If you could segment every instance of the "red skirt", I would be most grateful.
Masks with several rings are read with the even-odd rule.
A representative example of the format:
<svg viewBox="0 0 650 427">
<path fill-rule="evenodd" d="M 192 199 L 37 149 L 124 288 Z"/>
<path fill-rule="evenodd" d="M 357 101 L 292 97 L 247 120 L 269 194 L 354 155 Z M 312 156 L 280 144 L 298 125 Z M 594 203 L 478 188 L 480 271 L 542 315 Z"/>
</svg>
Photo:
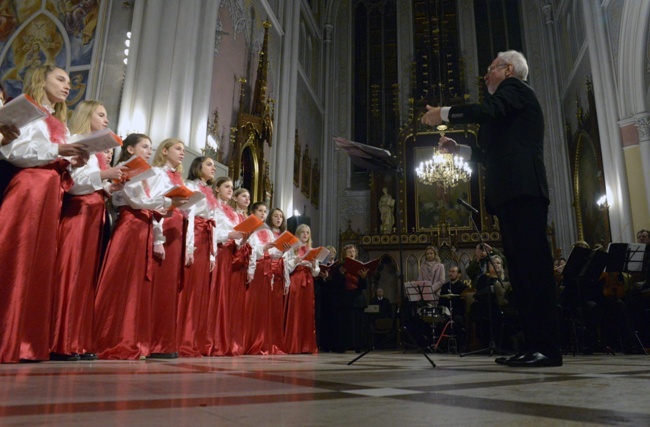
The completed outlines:
<svg viewBox="0 0 650 427">
<path fill-rule="evenodd" d="M 283 259 L 272 260 L 268 255 L 257 261 L 254 277 L 246 293 L 246 299 L 244 319 L 245 329 L 245 354 L 265 355 L 274 354 L 285 354 L 283 350 L 283 314 L 284 268 Z"/>
<path fill-rule="evenodd" d="M 219 290 L 216 327 L 214 356 L 234 356 L 244 354 L 244 326 L 243 322 L 246 290 L 246 275 L 251 249 L 249 245 L 245 245 L 233 254 L 230 249 L 232 256 L 231 261 L 228 265 L 224 265 L 226 261 L 225 257 L 220 263 L 218 255 L 219 269 L 217 279 L 217 286 Z"/>
<path fill-rule="evenodd" d="M 53 288 L 57 248 L 57 237 L 63 192 L 62 183 L 71 181 L 62 179 L 67 162 L 58 161 L 45 167 L 20 169 L 6 188 L 0 212 L 0 363 L 17 363 L 20 359 L 31 360 L 49 360 Z"/>
<path fill-rule="evenodd" d="M 171 217 L 165 217 L 163 223 L 163 233 L 166 240 L 164 245 L 165 253 L 164 261 L 155 260 L 154 265 L 152 289 L 152 331 L 151 353 L 173 353 L 178 351 L 176 335 L 176 323 L 178 299 L 178 294 L 182 285 L 182 276 L 184 257 L 186 221 L 179 209 L 173 209 Z"/>
<path fill-rule="evenodd" d="M 152 211 L 140 210 L 122 206 L 113 235 L 109 243 L 97 288 L 94 323 L 95 349 L 100 359 L 137 359 L 150 354 L 151 338 L 151 311 L 153 251 Z"/>
<path fill-rule="evenodd" d="M 105 214 L 105 204 L 102 192 L 95 192 L 91 194 L 74 196 L 65 194 L 58 235 L 58 253 L 55 284 L 51 352 L 65 354 L 93 352 L 92 344 L 93 314 L 95 291 L 97 282 Z"/>
<path fill-rule="evenodd" d="M 218 355 L 217 344 L 217 333 L 219 318 L 218 309 L 220 305 L 221 291 L 221 284 L 225 281 L 229 283 L 228 279 L 232 270 L 232 262 L 236 248 L 235 243 L 230 239 L 226 245 L 219 244 L 216 260 L 215 267 L 211 274 L 209 295 L 208 300 L 208 309 L 206 318 L 207 324 L 207 329 L 204 348 L 202 354 L 205 356 L 214 356 Z"/>
<path fill-rule="evenodd" d="M 313 353 L 318 353 L 315 326 L 315 306 L 314 283 L 310 268 L 305 266 L 298 266 L 295 271 L 291 274 L 291 282 L 286 306 L 285 329 L 285 351 L 290 354 Z"/>
<path fill-rule="evenodd" d="M 181 357 L 200 357 L 205 344 L 205 336 L 207 332 L 207 324 L 208 298 L 210 290 L 210 256 L 212 249 L 212 233 L 214 221 L 195 216 L 194 237 L 194 262 L 191 266 L 184 268 L 183 287 L 179 295 L 177 318 L 177 332 L 178 352 Z"/>
</svg>

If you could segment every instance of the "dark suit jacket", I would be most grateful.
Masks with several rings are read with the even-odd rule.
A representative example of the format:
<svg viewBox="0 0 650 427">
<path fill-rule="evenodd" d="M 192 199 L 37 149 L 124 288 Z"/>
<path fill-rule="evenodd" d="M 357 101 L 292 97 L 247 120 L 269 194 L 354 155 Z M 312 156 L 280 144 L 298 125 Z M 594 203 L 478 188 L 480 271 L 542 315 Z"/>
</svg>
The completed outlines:
<svg viewBox="0 0 650 427">
<path fill-rule="evenodd" d="M 471 160 L 484 163 L 486 170 L 485 200 L 488 211 L 494 214 L 497 207 L 517 197 L 528 195 L 542 198 L 549 204 L 548 187 L 543 155 L 544 121 L 542 110 L 533 89 L 521 80 L 511 77 L 502 81 L 493 95 L 488 97 L 482 104 L 474 104 L 452 107 L 449 112 L 449 120 L 451 124 L 464 123 L 476 123 L 480 124 L 478 149 L 473 147 Z"/>
<path fill-rule="evenodd" d="M 380 307 L 380 311 L 379 313 L 381 318 L 388 318 L 392 317 L 392 308 L 390 302 L 387 298 L 384 297 L 380 302 L 377 297 L 373 297 L 370 302 L 370 305 L 379 305 Z"/>
</svg>

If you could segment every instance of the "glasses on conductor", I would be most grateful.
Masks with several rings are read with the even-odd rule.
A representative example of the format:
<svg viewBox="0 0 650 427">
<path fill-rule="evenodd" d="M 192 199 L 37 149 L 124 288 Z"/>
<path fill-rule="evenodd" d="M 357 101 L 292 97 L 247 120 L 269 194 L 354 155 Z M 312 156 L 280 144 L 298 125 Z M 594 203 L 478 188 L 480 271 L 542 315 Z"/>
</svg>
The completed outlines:
<svg viewBox="0 0 650 427">
<path fill-rule="evenodd" d="M 499 68 L 507 67 L 510 64 L 506 63 L 503 63 L 498 65 L 492 66 L 488 66 L 487 69 L 487 74 L 490 74 L 491 72 L 492 71 Z"/>
</svg>

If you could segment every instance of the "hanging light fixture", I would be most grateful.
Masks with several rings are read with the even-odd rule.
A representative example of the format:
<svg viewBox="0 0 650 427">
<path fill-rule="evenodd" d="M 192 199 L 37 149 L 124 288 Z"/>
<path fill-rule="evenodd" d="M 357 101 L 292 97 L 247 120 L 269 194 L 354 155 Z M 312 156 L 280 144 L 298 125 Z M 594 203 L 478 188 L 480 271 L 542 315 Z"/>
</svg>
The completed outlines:
<svg viewBox="0 0 650 427">
<path fill-rule="evenodd" d="M 429 185 L 436 183 L 441 185 L 445 189 L 453 187 L 460 183 L 467 182 L 471 177 L 471 169 L 463 157 L 447 153 L 441 153 L 438 149 L 434 149 L 434 153 L 431 159 L 420 163 L 420 166 L 416 168 L 416 173 L 420 182 Z"/>
</svg>

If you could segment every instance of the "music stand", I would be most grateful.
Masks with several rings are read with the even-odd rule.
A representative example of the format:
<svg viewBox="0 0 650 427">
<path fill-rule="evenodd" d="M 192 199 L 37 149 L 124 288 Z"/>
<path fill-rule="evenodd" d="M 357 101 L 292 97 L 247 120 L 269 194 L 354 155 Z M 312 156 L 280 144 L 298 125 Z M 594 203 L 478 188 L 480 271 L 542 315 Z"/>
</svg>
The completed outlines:
<svg viewBox="0 0 650 427">
<path fill-rule="evenodd" d="M 376 172 L 382 172 L 394 175 L 395 189 L 395 205 L 399 210 L 400 203 L 399 178 L 403 175 L 403 171 L 395 157 L 388 151 L 383 149 L 352 141 L 335 136 L 334 140 L 338 148 L 345 152 L 349 157 L 351 162 L 360 167 Z M 399 266 L 398 283 L 400 290 L 404 289 L 402 233 L 401 220 L 396 216 L 398 240 Z M 347 364 L 350 365 L 364 356 L 374 349 L 372 346 Z M 425 354 L 423 353 L 432 366 L 436 367 L 435 363 Z"/>
<path fill-rule="evenodd" d="M 650 249 L 650 246 L 644 244 L 632 243 L 610 243 L 607 251 L 609 255 L 607 260 L 606 271 L 611 272 L 618 272 L 639 273 L 643 271 L 644 262 L 646 254 Z"/>
<path fill-rule="evenodd" d="M 432 283 L 429 281 L 412 281 L 404 283 L 405 294 L 410 303 L 416 303 L 421 306 L 427 304 L 427 303 L 436 301 L 435 294 Z M 416 344 L 419 349 L 427 360 L 435 367 L 435 365 L 428 356 L 426 347 L 423 347 L 418 340 L 414 338 L 405 325 L 403 328 L 406 333 Z M 435 339 L 434 339 L 432 344 L 435 343 Z"/>
<path fill-rule="evenodd" d="M 581 289 L 584 283 L 595 283 L 599 278 L 601 274 L 604 270 L 608 260 L 608 253 L 603 251 L 593 250 L 578 246 L 574 246 L 570 253 L 563 270 L 563 283 L 565 288 L 565 292 L 570 291 L 574 285 L 577 301 L 576 309 L 580 320 L 580 324 L 584 329 L 584 319 L 582 307 L 582 302 Z M 581 336 L 576 335 L 576 351 L 581 341 Z"/>
<path fill-rule="evenodd" d="M 650 254 L 650 245 L 634 243 L 610 243 L 608 247 L 608 256 L 605 271 L 610 272 L 620 273 L 624 272 L 629 273 L 639 273 L 643 272 L 644 262 Z M 638 334 L 637 330 L 633 330 L 636 339 L 641 348 L 646 355 L 648 354 Z"/>
<path fill-rule="evenodd" d="M 420 303 L 430 301 L 432 302 L 435 301 L 435 293 L 432 285 L 430 281 L 413 281 L 405 283 L 405 291 L 406 295 L 410 302 L 416 302 Z"/>
</svg>

